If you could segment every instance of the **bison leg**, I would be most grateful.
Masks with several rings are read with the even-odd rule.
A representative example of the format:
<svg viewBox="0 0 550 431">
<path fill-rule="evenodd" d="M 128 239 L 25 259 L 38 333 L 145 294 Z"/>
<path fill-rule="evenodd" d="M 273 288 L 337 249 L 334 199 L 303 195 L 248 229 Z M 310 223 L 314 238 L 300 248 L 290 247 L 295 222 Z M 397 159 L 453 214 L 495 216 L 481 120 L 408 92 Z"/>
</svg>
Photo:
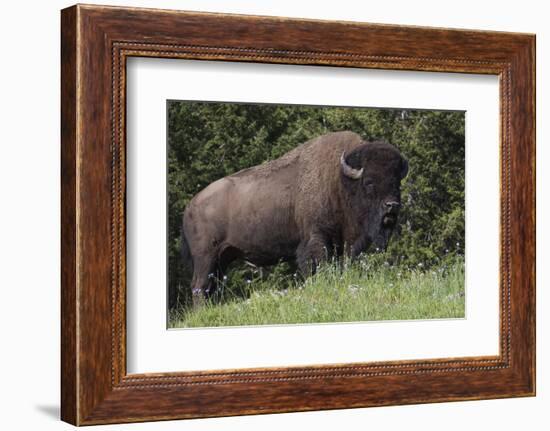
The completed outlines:
<svg viewBox="0 0 550 431">
<path fill-rule="evenodd" d="M 214 277 L 215 276 L 214 272 L 216 265 L 215 257 L 211 257 L 207 256 L 197 260 L 194 264 L 194 270 L 191 284 L 193 303 L 194 307 L 204 305 L 206 297 L 209 296 L 213 288 L 215 282 Z"/>
<path fill-rule="evenodd" d="M 311 235 L 308 240 L 301 243 L 298 248 L 297 253 L 297 262 L 301 272 L 304 276 L 308 276 L 314 274 L 318 265 L 323 261 L 328 259 L 329 251 L 326 241 L 322 235 L 317 234 L 315 235 Z"/>
</svg>

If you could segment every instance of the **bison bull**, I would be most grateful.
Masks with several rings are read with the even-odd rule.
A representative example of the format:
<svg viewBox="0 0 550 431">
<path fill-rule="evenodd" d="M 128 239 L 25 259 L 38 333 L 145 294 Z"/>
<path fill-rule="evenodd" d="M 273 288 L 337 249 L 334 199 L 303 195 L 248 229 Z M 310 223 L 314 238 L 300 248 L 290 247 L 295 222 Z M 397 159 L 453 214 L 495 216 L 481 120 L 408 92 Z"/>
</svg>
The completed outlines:
<svg viewBox="0 0 550 431">
<path fill-rule="evenodd" d="M 372 244 L 381 249 L 385 249 L 395 226 L 400 206 L 400 182 L 408 173 L 408 163 L 394 146 L 382 141 L 367 142 L 354 132 L 337 132 L 327 134 L 308 141 L 275 160 L 237 172 L 212 183 L 200 192 L 190 201 L 183 214 L 183 244 L 185 254 L 190 255 L 193 267 L 192 290 L 194 304 L 201 304 L 214 290 L 215 282 L 235 259 L 241 258 L 258 266 L 271 265 L 283 260 L 296 260 L 302 273 L 306 275 L 314 271 L 317 265 L 330 254 L 357 256 Z"/>
</svg>

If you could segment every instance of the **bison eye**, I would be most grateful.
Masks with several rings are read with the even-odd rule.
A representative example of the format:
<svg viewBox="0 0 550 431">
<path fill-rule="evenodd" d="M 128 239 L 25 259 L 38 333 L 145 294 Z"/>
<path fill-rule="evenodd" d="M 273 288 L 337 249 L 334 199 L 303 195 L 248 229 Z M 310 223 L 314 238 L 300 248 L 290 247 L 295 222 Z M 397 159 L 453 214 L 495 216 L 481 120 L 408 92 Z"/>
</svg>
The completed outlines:
<svg viewBox="0 0 550 431">
<path fill-rule="evenodd" d="M 371 193 L 374 192 L 374 184 L 370 181 L 368 181 L 363 184 L 363 185 L 367 193 Z"/>
</svg>

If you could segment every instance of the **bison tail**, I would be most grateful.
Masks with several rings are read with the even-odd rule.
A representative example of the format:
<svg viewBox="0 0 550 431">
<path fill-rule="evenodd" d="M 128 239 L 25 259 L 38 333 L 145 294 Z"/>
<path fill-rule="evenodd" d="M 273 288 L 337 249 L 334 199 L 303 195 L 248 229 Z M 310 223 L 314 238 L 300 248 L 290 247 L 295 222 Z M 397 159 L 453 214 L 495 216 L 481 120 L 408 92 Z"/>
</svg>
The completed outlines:
<svg viewBox="0 0 550 431">
<path fill-rule="evenodd" d="M 181 257 L 184 268 L 192 274 L 193 270 L 193 265 L 192 258 L 190 250 L 185 234 L 185 230 L 182 225 L 181 232 Z"/>
</svg>

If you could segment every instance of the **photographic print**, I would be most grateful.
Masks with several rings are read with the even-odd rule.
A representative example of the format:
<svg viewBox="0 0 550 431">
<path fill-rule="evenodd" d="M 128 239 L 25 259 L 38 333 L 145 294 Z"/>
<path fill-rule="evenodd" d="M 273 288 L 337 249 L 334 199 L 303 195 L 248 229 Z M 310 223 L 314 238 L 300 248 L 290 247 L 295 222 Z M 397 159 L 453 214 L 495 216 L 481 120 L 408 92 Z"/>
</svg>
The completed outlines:
<svg viewBox="0 0 550 431">
<path fill-rule="evenodd" d="M 167 104 L 168 170 L 167 176 L 168 208 L 168 328 L 325 323 L 394 320 L 463 318 L 465 314 L 465 112 L 456 111 L 318 106 L 169 100 Z"/>
</svg>

